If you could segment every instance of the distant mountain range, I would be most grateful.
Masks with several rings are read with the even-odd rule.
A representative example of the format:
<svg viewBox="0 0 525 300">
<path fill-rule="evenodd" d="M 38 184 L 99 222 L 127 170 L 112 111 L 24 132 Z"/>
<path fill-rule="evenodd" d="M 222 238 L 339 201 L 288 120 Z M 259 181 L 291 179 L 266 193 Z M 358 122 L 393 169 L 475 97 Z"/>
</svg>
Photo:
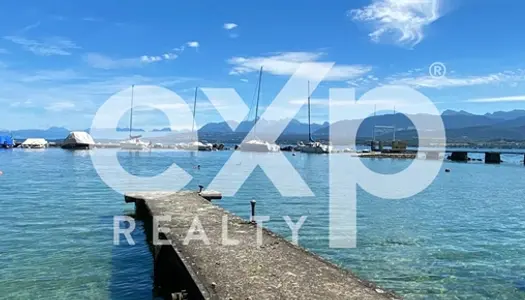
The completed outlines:
<svg viewBox="0 0 525 300">
<path fill-rule="evenodd" d="M 15 139 L 38 138 L 44 138 L 49 140 L 62 139 L 66 138 L 71 131 L 67 129 L 62 127 L 51 127 L 45 130 L 39 129 L 29 129 L 9 131 L 5 130 L 0 130 L 0 135 L 12 135 Z"/>
<path fill-rule="evenodd" d="M 295 119 L 290 120 L 268 121 L 261 119 L 257 126 L 257 131 L 261 132 L 261 133 L 273 131 L 280 127 L 285 126 L 283 133 L 283 135 L 296 134 L 308 134 L 308 123 L 302 123 Z M 223 133 L 248 133 L 252 128 L 254 124 L 254 121 L 244 121 L 239 124 L 230 120 L 229 122 L 211 123 L 206 124 L 198 130 L 198 134 Z M 329 125 L 328 121 L 323 124 L 311 124 L 311 131 L 314 132 L 322 128 L 330 126 Z M 232 131 L 228 123 L 232 125 L 237 125 L 236 131 Z"/>
<path fill-rule="evenodd" d="M 448 142 L 466 141 L 479 142 L 499 140 L 525 141 L 525 110 L 501 111 L 479 115 L 463 111 L 446 110 L 441 115 L 446 131 Z M 362 139 L 372 139 L 374 126 L 396 126 L 396 138 L 409 140 L 417 139 L 417 134 L 411 121 L 404 114 L 389 114 L 372 117 L 361 120 L 344 120 L 333 123 L 315 124 L 311 126 L 313 136 L 317 139 L 327 139 L 330 130 L 337 133 L 342 139 L 349 138 L 344 134 L 351 128 L 361 122 L 357 136 Z M 244 121 L 239 124 L 229 121 L 230 122 L 208 123 L 198 130 L 199 138 L 209 140 L 237 142 L 243 139 L 253 126 L 253 121 Z M 307 139 L 308 125 L 297 120 L 293 119 L 286 125 L 287 120 L 271 121 L 261 120 L 257 127 L 257 133 L 262 139 L 266 133 L 285 126 L 281 139 L 287 139 L 291 137 L 298 139 Z M 15 139 L 36 138 L 45 138 L 51 140 L 64 139 L 71 130 L 60 127 L 52 127 L 44 130 L 38 129 L 31 129 L 10 131 L 0 130 L 0 135 L 12 135 Z M 150 132 L 161 133 L 165 132 L 167 140 L 183 134 L 183 132 L 173 131 L 169 128 L 152 129 Z M 392 129 L 386 128 L 382 131 L 376 130 L 376 137 L 380 139 L 390 139 L 392 135 Z M 415 119 L 421 118 L 425 120 L 438 117 L 434 115 L 417 114 L 410 116 Z M 129 128 L 119 128 L 115 131 L 122 132 L 129 131 Z M 236 130 L 232 131 L 228 124 L 237 125 Z M 143 129 L 134 129 L 133 132 L 147 132 Z M 162 141 L 163 137 L 158 137 L 154 140 Z"/>
</svg>

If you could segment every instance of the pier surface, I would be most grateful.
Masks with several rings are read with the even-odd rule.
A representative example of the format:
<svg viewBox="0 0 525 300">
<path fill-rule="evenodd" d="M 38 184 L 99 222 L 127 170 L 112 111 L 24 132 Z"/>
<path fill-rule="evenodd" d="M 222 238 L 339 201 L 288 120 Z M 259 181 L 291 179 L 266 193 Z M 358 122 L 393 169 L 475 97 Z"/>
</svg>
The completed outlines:
<svg viewBox="0 0 525 300">
<path fill-rule="evenodd" d="M 158 221 L 159 226 L 167 231 L 162 237 L 171 241 L 170 245 L 154 246 L 156 284 L 167 290 L 175 281 L 182 282 L 184 276 L 179 272 L 187 272 L 187 286 L 177 288 L 184 289 L 187 294 L 184 299 L 343 299 L 399 299 L 399 297 L 358 278 L 349 272 L 296 245 L 273 233 L 236 216 L 215 205 L 201 197 L 195 192 L 148 192 L 127 194 L 125 198 L 126 202 L 134 202 L 136 206 L 137 216 L 170 216 L 172 221 Z M 188 243 L 183 242 L 196 218 L 202 223 L 202 231 L 189 231 L 195 235 L 204 233 L 209 243 L 194 239 Z M 223 240 L 224 229 L 227 225 L 228 239 L 239 241 L 238 245 L 224 245 Z M 169 265 L 178 266 L 182 270 L 175 274 L 166 269 Z M 257 242 L 257 233 L 262 233 L 262 244 Z M 171 253 L 170 257 L 161 258 L 162 252 Z M 246 208 L 249 212 L 250 206 L 248 202 Z M 177 292 L 174 288 L 169 293 Z M 159 276 L 169 277 L 163 279 Z"/>
</svg>

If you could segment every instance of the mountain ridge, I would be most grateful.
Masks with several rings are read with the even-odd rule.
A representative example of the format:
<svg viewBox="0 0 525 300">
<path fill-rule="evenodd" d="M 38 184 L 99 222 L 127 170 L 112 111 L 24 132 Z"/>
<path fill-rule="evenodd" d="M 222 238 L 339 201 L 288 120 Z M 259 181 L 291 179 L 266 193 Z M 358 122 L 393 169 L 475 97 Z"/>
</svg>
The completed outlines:
<svg viewBox="0 0 525 300">
<path fill-rule="evenodd" d="M 500 111 L 483 114 L 475 114 L 464 111 L 445 110 L 440 116 L 444 124 L 448 140 L 491 140 L 503 137 L 513 140 L 525 140 L 525 110 Z M 344 132 L 360 123 L 357 136 L 361 138 L 372 138 L 374 134 L 374 126 L 391 126 L 396 128 L 396 137 L 401 138 L 414 137 L 415 132 L 413 124 L 405 115 L 399 113 L 374 116 L 358 120 L 343 120 L 332 123 L 324 122 L 323 124 L 315 123 L 311 125 L 311 131 L 314 138 L 326 139 L 330 130 L 334 132 Z M 227 136 L 238 137 L 247 134 L 253 128 L 253 121 L 245 121 L 238 123 L 231 121 L 213 122 L 203 125 L 197 132 L 200 137 Z M 261 120 L 257 127 L 257 133 L 262 133 L 279 131 L 284 126 L 283 136 L 308 136 L 308 124 L 295 119 L 286 119 L 274 121 Z M 0 135 L 11 135 L 17 139 L 33 138 L 62 139 L 66 137 L 71 130 L 63 127 L 52 127 L 45 129 L 0 130 Z M 174 135 L 186 133 L 188 130 L 178 131 L 167 127 L 149 130 L 137 128 L 132 131 L 143 133 L 152 132 L 160 134 Z M 376 131 L 375 136 L 387 136 L 393 133 L 393 129 L 384 128 Z M 439 116 L 435 115 L 416 114 L 409 117 L 421 120 Z M 117 128 L 114 132 L 127 132 L 129 128 Z M 237 129 L 231 130 L 230 124 Z"/>
</svg>

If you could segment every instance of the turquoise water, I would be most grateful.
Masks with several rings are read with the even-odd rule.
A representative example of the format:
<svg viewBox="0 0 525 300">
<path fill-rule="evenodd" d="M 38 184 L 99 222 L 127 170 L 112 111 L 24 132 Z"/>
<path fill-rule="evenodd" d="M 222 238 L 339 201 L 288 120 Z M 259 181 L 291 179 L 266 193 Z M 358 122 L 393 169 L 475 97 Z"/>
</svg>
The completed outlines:
<svg viewBox="0 0 525 300">
<path fill-rule="evenodd" d="M 361 277 L 375 282 L 402 295 L 407 299 L 525 299 L 525 240 L 524 193 L 525 167 L 520 164 L 521 156 L 503 156 L 504 165 L 445 163 L 444 168 L 451 168 L 451 173 L 441 173 L 430 187 L 410 199 L 399 201 L 380 199 L 358 189 L 357 215 L 358 237 L 356 249 L 329 249 L 328 244 L 328 206 L 327 155 L 285 154 L 317 196 L 302 198 L 286 198 L 281 196 L 261 170 L 256 170 L 235 196 L 226 198 L 216 203 L 241 216 L 249 217 L 249 200 L 257 199 L 257 214 L 270 216 L 269 228 L 289 238 L 291 233 L 282 216 L 288 215 L 295 221 L 304 215 L 307 219 L 300 231 L 299 244 L 349 269 Z M 73 152 L 51 149 L 41 151 L 16 149 L 0 152 L 0 170 L 4 173 L 0 178 L 0 212 L 0 299 L 152 299 L 152 259 L 139 223 L 133 234 L 136 245 L 113 245 L 113 217 L 133 212 L 133 206 L 125 204 L 121 195 L 113 191 L 100 180 L 92 166 L 88 151 Z M 147 176 L 160 173 L 175 162 L 195 178 L 187 187 L 195 190 L 198 184 L 208 185 L 232 152 L 198 152 L 153 151 L 140 153 L 119 153 L 121 164 L 132 174 Z M 370 168 L 386 174 L 406 168 L 411 161 L 383 159 L 362 159 Z M 199 171 L 193 167 L 197 164 L 203 166 Z"/>
</svg>

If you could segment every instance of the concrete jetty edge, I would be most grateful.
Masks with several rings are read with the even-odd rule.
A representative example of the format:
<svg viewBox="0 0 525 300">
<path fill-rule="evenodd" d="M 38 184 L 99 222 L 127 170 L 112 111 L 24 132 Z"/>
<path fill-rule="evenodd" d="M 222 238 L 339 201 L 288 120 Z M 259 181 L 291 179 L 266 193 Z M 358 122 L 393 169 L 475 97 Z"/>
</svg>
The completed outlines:
<svg viewBox="0 0 525 300">
<path fill-rule="evenodd" d="M 152 240 L 152 216 L 171 216 L 171 221 L 160 221 L 158 226 L 168 230 L 164 233 L 159 233 L 160 239 L 172 241 L 170 245 L 151 245 L 154 258 L 154 276 L 155 286 L 168 300 L 170 295 L 182 295 L 180 299 L 369 299 L 401 299 L 394 293 L 378 287 L 373 283 L 360 279 L 348 270 L 344 269 L 309 251 L 260 226 L 249 222 L 200 197 L 197 192 L 185 191 L 181 192 L 154 192 L 130 193 L 125 195 L 125 202 L 135 203 L 137 218 L 144 220 L 144 226 L 148 240 Z M 183 242 L 197 217 L 209 242 L 194 240 L 187 243 Z M 228 239 L 239 241 L 238 245 L 223 245 L 223 222 L 227 217 Z M 257 232 L 262 233 L 262 243 L 257 243 Z"/>
</svg>

